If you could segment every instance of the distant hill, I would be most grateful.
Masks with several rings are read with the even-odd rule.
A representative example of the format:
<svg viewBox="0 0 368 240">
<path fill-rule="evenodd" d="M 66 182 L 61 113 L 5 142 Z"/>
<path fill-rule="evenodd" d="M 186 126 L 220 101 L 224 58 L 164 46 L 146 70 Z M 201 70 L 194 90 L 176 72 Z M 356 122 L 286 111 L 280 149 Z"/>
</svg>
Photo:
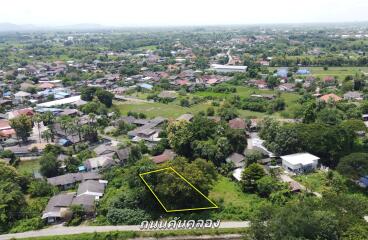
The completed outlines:
<svg viewBox="0 0 368 240">
<path fill-rule="evenodd" d="M 0 32 L 7 32 L 28 31 L 32 31 L 53 30 L 97 30 L 111 28 L 111 27 L 101 25 L 97 24 L 88 23 L 82 24 L 67 25 L 61 26 L 46 26 L 26 25 L 19 25 L 11 23 L 0 23 Z"/>
</svg>

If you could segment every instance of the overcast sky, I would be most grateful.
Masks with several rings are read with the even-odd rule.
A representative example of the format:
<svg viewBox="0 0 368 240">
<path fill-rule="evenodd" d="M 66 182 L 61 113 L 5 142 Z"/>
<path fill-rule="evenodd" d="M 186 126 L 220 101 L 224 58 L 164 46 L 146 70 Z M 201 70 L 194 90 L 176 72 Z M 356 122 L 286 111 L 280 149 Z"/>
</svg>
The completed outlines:
<svg viewBox="0 0 368 240">
<path fill-rule="evenodd" d="M 59 1 L 53 0 L 0 0 L 0 22 L 6 22 L 18 24 L 33 24 L 46 26 L 88 23 L 116 26 L 154 26 L 177 25 L 200 25 L 274 23 L 298 23 L 321 22 L 343 22 L 368 21 L 368 0 L 247 0 L 130 0 L 63 0 Z"/>
</svg>

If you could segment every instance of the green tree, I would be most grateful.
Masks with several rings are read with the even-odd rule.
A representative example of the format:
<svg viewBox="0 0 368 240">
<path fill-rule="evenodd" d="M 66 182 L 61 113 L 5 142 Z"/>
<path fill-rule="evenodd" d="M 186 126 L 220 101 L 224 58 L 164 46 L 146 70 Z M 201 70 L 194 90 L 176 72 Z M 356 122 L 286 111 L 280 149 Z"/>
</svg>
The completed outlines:
<svg viewBox="0 0 368 240">
<path fill-rule="evenodd" d="M 33 180 L 30 184 L 28 189 L 28 193 L 29 193 L 31 197 L 39 197 L 52 196 L 56 191 L 56 189 L 51 185 L 45 181 L 43 180 Z"/>
<path fill-rule="evenodd" d="M 340 159 L 339 163 L 337 166 L 337 171 L 343 175 L 352 178 L 356 179 L 360 177 L 365 176 L 368 174 L 368 154 L 366 153 L 362 153 L 356 152 L 358 153 L 352 153 Z"/>
<path fill-rule="evenodd" d="M 18 138 L 22 139 L 23 142 L 27 142 L 28 138 L 30 135 L 32 131 L 32 128 L 33 126 L 31 117 L 25 115 L 21 115 L 18 117 L 14 118 L 10 120 L 10 125 L 15 131 Z"/>
<path fill-rule="evenodd" d="M 257 161 L 262 159 L 263 157 L 263 153 L 257 150 L 252 150 L 248 151 L 247 149 L 247 152 L 245 156 L 246 162 L 248 166 L 254 163 L 257 163 Z"/>
<path fill-rule="evenodd" d="M 16 220 L 21 218 L 22 214 L 22 209 L 26 204 L 24 196 L 21 191 L 20 186 L 12 182 L 11 183 L 9 178 L 6 182 L 0 182 L 0 232 L 6 231 Z"/>
<path fill-rule="evenodd" d="M 265 176 L 260 179 L 256 181 L 256 190 L 258 194 L 262 197 L 268 197 L 274 192 L 278 191 L 282 189 L 287 189 L 287 187 L 276 179 L 270 176 Z"/>
<path fill-rule="evenodd" d="M 99 101 L 105 105 L 106 107 L 110 108 L 112 106 L 112 102 L 114 95 L 111 93 L 107 91 L 102 89 L 98 89 L 96 92 L 96 95 Z"/>
<path fill-rule="evenodd" d="M 55 154 L 50 152 L 51 153 L 44 153 L 42 157 L 40 159 L 40 172 L 43 176 L 48 177 L 52 177 L 57 176 L 60 172 L 60 164 L 57 160 L 57 158 Z"/>
<path fill-rule="evenodd" d="M 215 111 L 213 107 L 208 107 L 207 110 L 207 116 L 214 116 L 215 115 Z"/>
<path fill-rule="evenodd" d="M 169 123 L 169 124 L 167 128 L 169 144 L 174 150 L 177 153 L 184 156 L 189 156 L 192 154 L 191 151 L 191 144 L 193 139 L 193 135 L 191 131 L 189 129 L 190 125 L 191 124 L 185 121 L 176 121 Z"/>
<path fill-rule="evenodd" d="M 81 99 L 85 101 L 92 101 L 95 95 L 95 93 L 97 89 L 98 88 L 92 87 L 84 87 L 86 88 L 82 88 L 81 93 Z"/>
<path fill-rule="evenodd" d="M 70 208 L 71 213 L 72 211 L 72 216 L 70 220 L 67 223 L 68 226 L 77 226 L 81 224 L 84 219 L 85 221 L 86 215 L 86 213 L 82 205 L 72 205 Z"/>
<path fill-rule="evenodd" d="M 265 176 L 265 172 L 261 165 L 257 164 L 258 163 L 253 163 L 244 169 L 241 176 L 241 181 L 240 181 L 243 191 L 248 192 L 255 192 L 257 188 L 257 181 L 263 177 Z"/>
</svg>

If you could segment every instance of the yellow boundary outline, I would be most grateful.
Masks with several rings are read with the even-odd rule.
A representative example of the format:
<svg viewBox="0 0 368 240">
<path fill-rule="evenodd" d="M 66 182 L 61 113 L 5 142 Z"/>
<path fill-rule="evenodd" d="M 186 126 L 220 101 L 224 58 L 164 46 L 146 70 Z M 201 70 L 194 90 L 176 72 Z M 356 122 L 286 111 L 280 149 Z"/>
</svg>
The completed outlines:
<svg viewBox="0 0 368 240">
<path fill-rule="evenodd" d="M 215 209 L 219 208 L 214 202 L 207 197 L 199 190 L 194 186 L 184 177 L 180 174 L 173 168 L 171 167 L 166 167 L 168 168 L 164 168 L 157 170 L 151 171 L 139 174 L 140 177 L 145 184 L 167 213 L 168 212 L 174 212 L 191 211 L 202 210 L 211 209 Z M 187 209 L 181 209 L 167 210 L 167 209 L 155 193 L 149 185 L 145 180 L 143 176 L 146 175 L 157 172 L 166 171 L 166 170 L 170 170 L 174 172 L 176 174 L 183 180 L 188 184 L 213 205 L 212 207 L 193 208 Z"/>
</svg>

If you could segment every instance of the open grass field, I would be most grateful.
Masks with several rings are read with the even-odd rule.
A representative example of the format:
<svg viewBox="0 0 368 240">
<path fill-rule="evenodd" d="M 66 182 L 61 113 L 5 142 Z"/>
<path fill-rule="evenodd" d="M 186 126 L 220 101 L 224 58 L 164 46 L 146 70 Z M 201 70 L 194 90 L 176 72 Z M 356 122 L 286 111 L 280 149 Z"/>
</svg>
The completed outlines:
<svg viewBox="0 0 368 240">
<path fill-rule="evenodd" d="M 167 104 L 160 103 L 154 102 L 156 103 L 118 102 L 115 103 L 118 107 L 123 115 L 127 114 L 130 111 L 145 113 L 149 117 L 163 116 L 169 118 L 175 118 L 185 113 L 190 113 L 194 114 L 200 111 L 206 111 L 211 105 L 210 101 L 194 105 L 188 108 L 182 107 L 181 108 L 179 99 Z M 272 115 L 265 113 L 238 109 L 239 117 L 248 118 L 262 118 L 266 116 L 270 116 L 280 118 L 292 118 L 293 113 L 298 106 L 297 100 L 299 99 L 299 95 L 295 93 L 282 93 L 281 96 L 285 101 L 286 105 L 286 109 L 281 112 L 275 113 Z M 262 90 L 245 86 L 236 86 L 236 93 L 220 93 L 209 91 L 204 91 L 192 93 L 188 93 L 186 97 L 206 97 L 210 96 L 222 99 L 227 99 L 235 94 L 243 98 L 247 98 L 254 94 L 276 94 L 276 91 L 272 90 Z M 145 100 L 149 93 L 134 93 L 130 96 Z M 234 86 L 227 84 L 222 84 L 226 86 Z"/>
<path fill-rule="evenodd" d="M 209 198 L 215 202 L 219 206 L 219 210 L 211 210 L 213 218 L 217 219 L 215 218 L 226 220 L 248 220 L 254 210 L 256 210 L 265 200 L 261 198 L 254 194 L 250 194 L 242 192 L 239 185 L 235 182 L 225 177 L 221 176 L 210 193 Z"/>
<path fill-rule="evenodd" d="M 160 103 L 154 102 L 156 103 L 147 102 L 149 103 L 141 103 L 121 102 L 116 104 L 122 114 L 125 115 L 130 111 L 146 114 L 149 118 L 157 117 L 155 116 L 160 116 L 168 118 L 176 118 L 183 114 L 187 113 L 191 113 L 193 114 L 197 113 L 201 111 L 205 111 L 210 105 L 209 103 L 203 103 L 194 105 L 188 108 L 180 106 L 174 103 L 167 103 L 169 104 Z"/>
<path fill-rule="evenodd" d="M 362 74 L 362 70 L 364 72 L 368 72 L 368 68 L 366 67 L 329 67 L 328 70 L 325 70 L 321 67 L 311 67 L 309 68 L 314 76 L 324 78 L 322 77 L 329 76 L 334 76 L 338 78 L 339 80 L 343 80 L 346 76 L 352 75 L 353 76 L 357 74 Z"/>
<path fill-rule="evenodd" d="M 326 70 L 323 69 L 323 67 L 300 67 L 303 68 L 308 69 L 311 71 L 311 75 L 322 78 L 328 76 L 332 76 L 337 77 L 338 80 L 344 80 L 346 76 L 352 75 L 353 76 L 356 74 L 368 73 L 368 67 L 330 67 Z M 269 70 L 273 71 L 279 68 L 280 67 L 270 67 Z"/>
<path fill-rule="evenodd" d="M 146 46 L 137 48 L 137 50 L 142 50 L 140 51 L 144 50 L 142 51 L 147 50 L 151 50 L 152 51 L 157 50 L 157 46 L 155 45 L 148 45 L 150 46 Z"/>
<path fill-rule="evenodd" d="M 31 173 L 36 172 L 38 171 L 40 167 L 39 161 L 37 158 L 36 160 L 22 161 L 20 163 L 17 168 L 20 173 Z"/>
<path fill-rule="evenodd" d="M 319 171 L 317 172 L 311 172 L 313 173 L 299 175 L 293 178 L 310 190 L 316 192 L 321 192 L 325 190 L 326 190 L 325 184 L 326 182 L 326 173 L 324 172 Z"/>
</svg>

